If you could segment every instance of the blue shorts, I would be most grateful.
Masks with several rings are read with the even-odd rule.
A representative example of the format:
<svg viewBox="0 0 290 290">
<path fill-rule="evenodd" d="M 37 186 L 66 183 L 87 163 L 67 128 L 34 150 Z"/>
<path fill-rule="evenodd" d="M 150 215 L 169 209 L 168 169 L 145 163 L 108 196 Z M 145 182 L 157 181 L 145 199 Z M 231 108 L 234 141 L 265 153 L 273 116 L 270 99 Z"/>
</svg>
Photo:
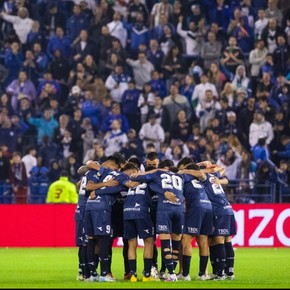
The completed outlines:
<svg viewBox="0 0 290 290">
<path fill-rule="evenodd" d="M 214 216 L 213 220 L 214 230 L 212 236 L 231 236 L 236 234 L 236 226 L 235 219 L 234 215 L 225 215 L 221 216 Z"/>
<path fill-rule="evenodd" d="M 85 209 L 84 207 L 80 207 L 78 206 L 77 208 L 74 216 L 76 228 L 76 246 L 81 246 L 87 243 L 87 238 L 85 232 Z"/>
<path fill-rule="evenodd" d="M 102 210 L 98 211 L 94 210 L 86 210 L 85 213 L 85 229 L 87 236 L 91 237 L 94 236 L 98 236 L 111 235 L 111 213 L 110 211 Z"/>
<path fill-rule="evenodd" d="M 200 208 L 192 208 L 187 211 L 185 215 L 185 219 L 184 232 L 182 233 L 187 234 L 192 236 L 199 235 L 211 235 L 213 232 L 213 217 L 212 210 Z"/>
<path fill-rule="evenodd" d="M 123 227 L 123 203 L 122 203 L 117 202 L 113 204 L 112 209 L 112 225 L 113 237 L 123 237 L 124 228 Z"/>
<path fill-rule="evenodd" d="M 145 218 L 147 219 L 126 220 L 124 220 L 124 239 L 128 239 L 128 240 L 139 237 L 141 239 L 146 239 L 154 236 L 154 227 L 151 219 L 149 218 Z"/>
<path fill-rule="evenodd" d="M 156 231 L 158 234 L 162 234 L 162 233 L 166 234 L 170 234 L 172 233 L 177 234 L 181 234 L 183 233 L 184 221 L 185 216 L 184 212 L 176 212 L 170 211 L 170 212 L 162 210 L 157 210 L 156 223 Z"/>
</svg>

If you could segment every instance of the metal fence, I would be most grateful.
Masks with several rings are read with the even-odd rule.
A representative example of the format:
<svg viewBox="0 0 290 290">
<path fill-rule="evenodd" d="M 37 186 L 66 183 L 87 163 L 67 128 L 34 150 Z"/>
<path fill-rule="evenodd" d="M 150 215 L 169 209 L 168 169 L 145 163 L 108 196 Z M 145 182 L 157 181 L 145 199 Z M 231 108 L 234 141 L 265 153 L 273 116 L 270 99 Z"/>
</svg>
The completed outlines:
<svg viewBox="0 0 290 290">
<path fill-rule="evenodd" d="M 228 185 L 224 186 L 223 187 L 230 202 L 233 203 L 285 203 L 290 202 L 290 186 L 286 187 L 272 182 L 257 183 L 253 180 L 247 179 L 248 180 L 242 179 L 244 180 L 231 180 Z M 34 186 L 32 191 L 29 187 L 28 190 L 28 194 L 26 199 L 26 203 L 31 204 L 42 204 L 46 202 L 46 198 L 47 190 L 44 190 L 44 186 L 39 186 L 39 190 Z M 0 185 L 0 204 L 16 204 L 15 195 L 12 191 L 11 187 L 9 183 L 5 183 Z"/>
</svg>

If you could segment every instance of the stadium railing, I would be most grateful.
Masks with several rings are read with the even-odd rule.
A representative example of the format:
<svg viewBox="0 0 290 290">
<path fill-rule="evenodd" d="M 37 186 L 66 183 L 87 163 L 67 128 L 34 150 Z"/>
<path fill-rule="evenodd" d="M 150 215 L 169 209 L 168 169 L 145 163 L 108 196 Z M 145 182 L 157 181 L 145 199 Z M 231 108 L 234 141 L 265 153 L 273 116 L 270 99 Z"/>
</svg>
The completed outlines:
<svg viewBox="0 0 290 290">
<path fill-rule="evenodd" d="M 290 186 L 288 191 L 285 191 L 285 189 L 275 183 L 258 183 L 253 180 L 249 179 L 238 179 L 236 180 L 231 180 L 227 185 L 223 187 L 230 202 L 233 203 L 278 203 L 289 202 L 290 198 Z M 3 183 L 0 187 L 0 204 L 15 204 L 15 196 L 11 189 L 11 185 L 7 184 L 3 185 Z M 45 204 L 46 194 L 33 194 L 29 189 L 27 204 Z"/>
</svg>

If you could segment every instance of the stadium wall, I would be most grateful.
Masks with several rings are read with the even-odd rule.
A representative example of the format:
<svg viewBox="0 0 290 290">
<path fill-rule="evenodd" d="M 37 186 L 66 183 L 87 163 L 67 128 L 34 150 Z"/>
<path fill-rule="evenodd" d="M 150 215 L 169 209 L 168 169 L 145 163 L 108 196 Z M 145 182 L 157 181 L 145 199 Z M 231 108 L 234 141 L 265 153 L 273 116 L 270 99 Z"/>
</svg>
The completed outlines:
<svg viewBox="0 0 290 290">
<path fill-rule="evenodd" d="M 74 212 L 77 205 L 49 204 L 45 205 L 0 205 L 0 218 L 1 222 L 0 239 L 0 247 L 75 247 L 75 231 Z M 233 204 L 237 225 L 237 233 L 232 240 L 235 247 L 290 247 L 290 204 Z M 122 246 L 121 239 L 116 239 L 113 246 Z M 142 241 L 139 241 L 139 245 L 142 246 Z"/>
</svg>

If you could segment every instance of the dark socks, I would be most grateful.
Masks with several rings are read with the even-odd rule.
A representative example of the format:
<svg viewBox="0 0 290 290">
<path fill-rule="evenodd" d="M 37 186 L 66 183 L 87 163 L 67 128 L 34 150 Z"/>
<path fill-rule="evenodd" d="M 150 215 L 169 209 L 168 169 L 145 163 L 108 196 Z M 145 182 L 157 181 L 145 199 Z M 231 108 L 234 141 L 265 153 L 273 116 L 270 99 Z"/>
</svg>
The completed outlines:
<svg viewBox="0 0 290 290">
<path fill-rule="evenodd" d="M 235 255 L 232 244 L 231 242 L 225 242 L 225 246 L 226 256 L 226 265 L 225 270 L 226 274 L 230 276 L 234 274 L 234 263 Z"/>
<path fill-rule="evenodd" d="M 216 274 L 221 277 L 222 276 L 224 275 L 225 264 L 226 260 L 226 255 L 225 248 L 224 244 L 217 244 L 216 247 L 216 258 L 217 268 L 217 272 Z"/>
<path fill-rule="evenodd" d="M 188 275 L 190 271 L 191 256 L 183 255 L 182 260 L 183 270 L 182 274 L 184 277 Z"/>
<path fill-rule="evenodd" d="M 151 273 L 152 261 L 152 259 L 144 258 L 144 275 L 145 277 L 149 277 Z"/>
<path fill-rule="evenodd" d="M 87 248 L 88 266 L 90 273 L 91 276 L 97 276 L 96 268 L 95 257 L 95 243 L 96 243 L 95 239 L 89 239 L 88 241 Z"/>
<path fill-rule="evenodd" d="M 135 275 L 136 275 L 137 269 L 136 270 L 137 265 L 136 267 L 137 262 L 136 264 L 136 259 L 131 259 L 133 260 L 128 260 L 129 270 L 129 272 Z"/>
<path fill-rule="evenodd" d="M 174 268 L 172 258 L 166 258 L 166 256 L 171 256 L 172 254 L 170 243 L 170 240 L 161 240 L 162 260 L 163 258 L 164 260 L 164 262 L 167 269 L 170 274 L 174 274 Z"/>
<path fill-rule="evenodd" d="M 208 261 L 208 256 L 200 256 L 199 267 L 199 276 L 205 275 L 205 273 Z"/>
<path fill-rule="evenodd" d="M 181 246 L 181 241 L 178 241 L 172 240 L 172 258 L 174 270 L 175 270 L 177 265 L 179 261 L 180 250 Z"/>
</svg>

